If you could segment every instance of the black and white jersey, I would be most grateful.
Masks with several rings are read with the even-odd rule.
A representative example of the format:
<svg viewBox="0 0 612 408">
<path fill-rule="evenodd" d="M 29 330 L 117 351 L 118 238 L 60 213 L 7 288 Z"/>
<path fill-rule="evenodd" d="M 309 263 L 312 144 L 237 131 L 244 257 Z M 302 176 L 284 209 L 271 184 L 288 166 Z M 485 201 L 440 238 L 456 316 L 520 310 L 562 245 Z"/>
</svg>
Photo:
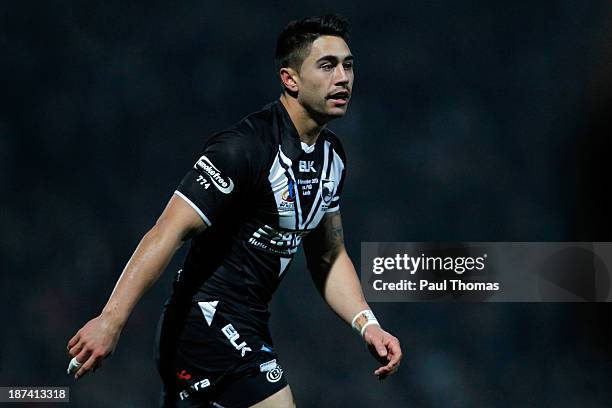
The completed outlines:
<svg viewBox="0 0 612 408">
<path fill-rule="evenodd" d="M 325 213 L 337 211 L 345 177 L 346 157 L 338 139 L 330 130 L 324 129 L 314 145 L 310 146 L 302 143 L 288 113 L 280 102 L 276 101 L 248 116 L 235 125 L 212 136 L 208 141 L 198 159 L 182 180 L 175 193 L 192 207 L 209 227 L 194 238 L 183 269 L 177 280 L 173 298 L 186 300 L 227 299 L 239 307 L 246 306 L 250 312 L 261 312 L 261 321 L 267 321 L 267 307 L 272 295 L 290 264 L 303 237 L 317 227 Z"/>
</svg>

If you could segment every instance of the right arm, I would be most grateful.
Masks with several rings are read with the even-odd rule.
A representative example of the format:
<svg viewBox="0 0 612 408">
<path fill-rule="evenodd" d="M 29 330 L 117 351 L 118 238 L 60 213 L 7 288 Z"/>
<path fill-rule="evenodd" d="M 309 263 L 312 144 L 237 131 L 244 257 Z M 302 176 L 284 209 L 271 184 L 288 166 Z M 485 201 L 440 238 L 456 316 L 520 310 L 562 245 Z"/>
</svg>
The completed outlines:
<svg viewBox="0 0 612 408">
<path fill-rule="evenodd" d="M 121 274 L 109 299 L 99 316 L 91 320 L 77 332 L 68 343 L 68 351 L 71 356 L 76 358 L 82 365 L 75 375 L 76 380 L 90 371 L 99 367 L 104 359 L 113 352 L 123 328 L 131 312 L 144 293 L 154 284 L 168 264 L 174 254 L 186 240 L 205 229 L 206 225 L 197 213 L 180 197 L 173 195 L 165 209 L 155 224 L 144 236 Z"/>
</svg>

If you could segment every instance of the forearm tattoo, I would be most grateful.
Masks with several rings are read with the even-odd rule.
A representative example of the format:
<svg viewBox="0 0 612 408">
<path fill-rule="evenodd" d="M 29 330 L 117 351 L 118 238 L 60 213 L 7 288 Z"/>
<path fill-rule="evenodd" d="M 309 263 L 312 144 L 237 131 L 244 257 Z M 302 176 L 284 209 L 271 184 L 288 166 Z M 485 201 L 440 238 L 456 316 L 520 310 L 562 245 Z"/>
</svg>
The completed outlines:
<svg viewBox="0 0 612 408">
<path fill-rule="evenodd" d="M 319 291 L 323 291 L 328 273 L 341 250 L 344 242 L 342 225 L 340 211 L 325 214 L 320 224 L 315 230 L 305 238 L 304 244 L 307 263 L 312 275 L 313 280 Z"/>
<path fill-rule="evenodd" d="M 328 250 L 333 250 L 338 248 L 344 243 L 342 223 L 341 218 L 340 211 L 330 213 L 326 214 L 323 220 L 322 220 L 324 224 L 322 226 L 324 231 L 325 237 L 325 245 Z"/>
</svg>

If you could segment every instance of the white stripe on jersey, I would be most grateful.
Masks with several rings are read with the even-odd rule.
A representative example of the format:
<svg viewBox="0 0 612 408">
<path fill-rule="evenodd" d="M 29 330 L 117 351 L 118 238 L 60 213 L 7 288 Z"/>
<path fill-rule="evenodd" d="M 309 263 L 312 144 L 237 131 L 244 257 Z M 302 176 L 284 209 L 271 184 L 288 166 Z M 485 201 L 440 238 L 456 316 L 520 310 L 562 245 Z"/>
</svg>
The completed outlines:
<svg viewBox="0 0 612 408">
<path fill-rule="evenodd" d="M 291 230 L 296 229 L 295 222 L 295 203 L 291 209 L 291 207 L 285 207 L 284 201 L 282 196 L 288 186 L 288 180 L 286 176 L 286 171 L 281 163 L 280 150 L 279 146 L 279 150 L 270 169 L 268 178 L 276 203 L 279 220 L 279 227 L 284 229 Z"/>
<path fill-rule="evenodd" d="M 341 158 L 335 150 L 333 150 L 334 156 L 332 166 L 334 167 L 332 173 L 338 175 L 338 179 L 333 193 L 332 203 L 338 201 L 340 197 L 336 194 L 341 180 L 342 171 L 344 170 L 345 166 Z M 331 212 L 337 210 L 337 207 L 329 210 Z"/>
<path fill-rule="evenodd" d="M 180 197 L 189 205 L 195 210 L 202 219 L 209 227 L 211 226 L 211 222 L 210 221 L 199 208 L 196 204 L 195 204 L 183 194 L 177 190 L 173 193 Z"/>
<path fill-rule="evenodd" d="M 298 186 L 294 183 L 295 201 L 295 206 L 294 206 L 297 211 L 297 217 L 294 217 L 294 229 L 299 230 L 303 229 L 302 215 L 302 211 L 299 197 Z M 292 161 L 284 154 L 279 145 L 279 155 L 284 164 L 288 167 L 286 170 L 289 174 L 291 178 L 295 183 L 297 179 L 296 178 L 291 167 Z"/>
<path fill-rule="evenodd" d="M 318 223 L 322 217 L 322 214 L 319 213 L 319 208 L 322 203 L 323 180 L 325 177 L 325 173 L 328 168 L 328 163 L 329 151 L 331 144 L 329 141 L 325 141 L 324 146 L 324 150 L 323 155 L 324 158 L 318 190 L 310 212 L 306 220 L 306 224 L 314 223 L 314 225 L 318 225 Z M 314 215 L 315 220 L 308 222 Z"/>
</svg>

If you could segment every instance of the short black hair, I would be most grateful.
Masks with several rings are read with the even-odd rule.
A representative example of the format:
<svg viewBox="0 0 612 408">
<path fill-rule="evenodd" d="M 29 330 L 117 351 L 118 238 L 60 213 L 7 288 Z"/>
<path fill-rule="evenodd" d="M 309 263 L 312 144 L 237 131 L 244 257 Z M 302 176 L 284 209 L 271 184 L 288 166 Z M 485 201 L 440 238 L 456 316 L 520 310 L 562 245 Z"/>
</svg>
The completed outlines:
<svg viewBox="0 0 612 408">
<path fill-rule="evenodd" d="M 300 20 L 291 21 L 278 36 L 275 54 L 275 67 L 277 71 L 283 67 L 290 67 L 298 71 L 309 52 L 312 44 L 319 36 L 328 35 L 340 37 L 348 43 L 349 31 L 349 23 L 347 19 L 338 15 L 332 14 L 310 17 Z"/>
</svg>

